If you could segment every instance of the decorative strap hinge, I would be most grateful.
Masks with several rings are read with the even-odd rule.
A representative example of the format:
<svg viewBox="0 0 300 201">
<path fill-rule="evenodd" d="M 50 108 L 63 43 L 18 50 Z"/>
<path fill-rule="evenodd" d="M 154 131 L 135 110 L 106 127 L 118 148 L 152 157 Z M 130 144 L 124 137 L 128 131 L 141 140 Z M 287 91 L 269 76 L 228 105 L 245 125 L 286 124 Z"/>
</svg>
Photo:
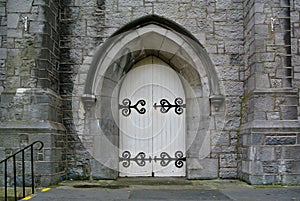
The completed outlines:
<svg viewBox="0 0 300 201">
<path fill-rule="evenodd" d="M 175 165 L 178 169 L 179 168 L 183 167 L 184 163 L 185 160 L 186 162 L 186 156 L 185 158 L 182 151 L 176 151 L 173 158 L 168 153 L 164 152 L 163 151 L 160 155 L 160 157 L 154 156 L 155 157 L 148 156 L 150 157 L 146 157 L 146 154 L 143 152 L 138 153 L 135 157 L 131 158 L 131 153 L 128 151 L 124 151 L 119 159 L 122 163 L 123 167 L 127 168 L 129 167 L 131 163 L 130 162 L 132 161 L 136 163 L 137 165 L 142 167 L 145 166 L 147 161 L 150 163 L 155 162 L 160 162 L 160 165 L 164 167 L 169 165 L 170 162 L 175 161 Z"/>
<path fill-rule="evenodd" d="M 138 100 L 136 104 L 135 105 L 131 105 L 131 100 L 127 98 L 125 98 L 122 102 L 122 106 L 120 103 L 118 108 L 122 110 L 122 114 L 127 117 L 128 116 L 131 114 L 131 109 L 135 109 L 138 113 L 143 114 L 147 113 L 146 112 L 146 109 L 143 107 L 138 108 L 138 105 L 144 106 L 146 105 L 146 101 L 142 99 Z"/>
<path fill-rule="evenodd" d="M 160 108 L 161 113 L 167 113 L 171 108 L 175 108 L 175 113 L 179 115 L 183 113 L 183 108 L 186 108 L 186 104 L 183 103 L 183 99 L 178 97 L 174 100 L 174 104 L 171 104 L 168 100 L 164 99 L 161 99 L 160 101 L 160 105 L 159 105 L 156 103 L 153 105 L 154 109 L 157 109 L 159 106 Z"/>
</svg>

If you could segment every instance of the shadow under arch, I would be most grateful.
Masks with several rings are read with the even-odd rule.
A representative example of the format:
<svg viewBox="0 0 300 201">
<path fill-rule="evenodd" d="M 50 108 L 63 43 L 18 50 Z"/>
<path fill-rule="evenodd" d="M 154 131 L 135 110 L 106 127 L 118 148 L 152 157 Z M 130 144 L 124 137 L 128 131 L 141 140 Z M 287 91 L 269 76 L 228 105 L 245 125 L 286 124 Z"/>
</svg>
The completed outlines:
<svg viewBox="0 0 300 201">
<path fill-rule="evenodd" d="M 220 89 L 220 82 L 218 78 L 213 64 L 210 59 L 208 54 L 204 48 L 191 33 L 179 25 L 165 18 L 155 15 L 149 15 L 138 19 L 126 25 L 114 33 L 103 45 L 98 47 L 88 73 L 86 83 L 84 87 L 84 94 L 81 99 L 86 110 L 85 123 L 85 132 L 94 136 L 92 154 L 95 159 L 94 165 L 92 168 L 92 173 L 95 178 L 114 178 L 118 177 L 118 136 L 119 132 L 118 127 L 118 91 L 123 78 L 135 63 L 149 56 L 153 55 L 159 58 L 168 64 L 180 75 L 186 94 L 187 100 L 186 105 L 188 105 L 187 110 L 187 165 L 192 164 L 191 160 L 203 158 L 207 157 L 210 152 L 210 131 L 209 127 L 211 119 L 212 110 L 217 111 L 221 108 L 224 99 Z M 188 173 L 191 168 L 187 167 L 187 177 L 194 178 L 192 171 Z"/>
</svg>

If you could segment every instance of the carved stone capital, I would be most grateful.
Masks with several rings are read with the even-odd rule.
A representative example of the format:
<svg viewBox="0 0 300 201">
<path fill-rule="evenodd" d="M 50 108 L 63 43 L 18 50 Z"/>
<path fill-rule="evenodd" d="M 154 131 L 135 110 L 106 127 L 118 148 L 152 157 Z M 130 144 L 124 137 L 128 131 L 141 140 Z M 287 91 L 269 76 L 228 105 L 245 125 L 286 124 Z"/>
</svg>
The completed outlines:
<svg viewBox="0 0 300 201">
<path fill-rule="evenodd" d="M 213 95 L 210 97 L 210 101 L 212 105 L 213 105 L 216 112 L 218 112 L 223 103 L 225 99 L 223 95 Z"/>
<path fill-rule="evenodd" d="M 95 95 L 91 94 L 84 94 L 81 98 L 82 101 L 84 105 L 85 110 L 89 111 L 95 104 L 96 103 L 96 99 Z"/>
</svg>

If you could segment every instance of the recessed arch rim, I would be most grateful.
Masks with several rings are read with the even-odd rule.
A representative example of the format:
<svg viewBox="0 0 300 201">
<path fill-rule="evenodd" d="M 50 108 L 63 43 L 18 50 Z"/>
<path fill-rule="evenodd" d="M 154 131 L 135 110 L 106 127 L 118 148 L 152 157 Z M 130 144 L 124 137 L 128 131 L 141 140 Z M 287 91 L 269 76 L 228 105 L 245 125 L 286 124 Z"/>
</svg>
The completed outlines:
<svg viewBox="0 0 300 201">
<path fill-rule="evenodd" d="M 110 68 L 112 64 L 119 65 L 115 62 L 120 60 L 124 55 L 131 54 L 136 50 L 152 52 L 160 51 L 168 47 L 161 46 L 160 48 L 143 46 L 136 49 L 130 49 L 126 47 L 131 43 L 136 43 L 145 39 L 147 35 L 155 34 L 161 36 L 164 41 L 170 41 L 176 44 L 178 47 L 178 51 L 174 52 L 173 55 L 181 56 L 179 50 L 184 51 L 184 55 L 190 58 L 182 58 L 196 70 L 201 78 L 201 82 L 207 83 L 210 97 L 218 97 L 222 96 L 219 83 L 219 80 L 213 64 L 209 57 L 208 53 L 206 51 L 196 38 L 181 26 L 164 18 L 154 15 L 150 15 L 134 21 L 126 25 L 116 32 L 102 45 L 98 46 L 87 76 L 87 82 L 84 88 L 84 94 L 95 94 L 98 87 L 102 85 L 99 77 L 104 77 L 108 68 Z M 145 57 L 150 55 L 144 54 Z M 144 23 L 139 24 L 140 22 Z"/>
<path fill-rule="evenodd" d="M 177 23 L 166 18 L 155 14 L 149 14 L 151 15 L 146 15 L 137 19 L 136 19 L 120 28 L 120 29 L 113 33 L 110 38 L 114 37 L 123 33 L 133 30 L 135 30 L 148 25 L 153 24 L 157 25 L 166 29 L 171 30 L 180 34 L 184 35 L 198 43 L 198 45 L 199 45 L 203 47 L 201 43 L 197 40 L 195 36 L 194 36 L 187 30 L 182 26 Z"/>
</svg>

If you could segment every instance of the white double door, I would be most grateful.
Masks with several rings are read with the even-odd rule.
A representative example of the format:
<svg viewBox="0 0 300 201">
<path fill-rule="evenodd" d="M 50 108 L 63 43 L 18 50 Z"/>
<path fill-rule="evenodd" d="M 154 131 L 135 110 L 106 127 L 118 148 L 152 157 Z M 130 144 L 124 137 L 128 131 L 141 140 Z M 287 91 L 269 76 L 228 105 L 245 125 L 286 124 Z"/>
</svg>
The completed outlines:
<svg viewBox="0 0 300 201">
<path fill-rule="evenodd" d="M 161 60 L 153 56 L 150 56 L 137 63 L 131 71 L 127 73 L 120 88 L 119 99 L 119 113 L 120 133 L 119 146 L 120 150 L 119 155 L 119 174 L 121 177 L 154 176 L 162 177 L 177 176 L 186 176 L 185 147 L 185 95 L 181 80 L 173 69 Z"/>
</svg>

